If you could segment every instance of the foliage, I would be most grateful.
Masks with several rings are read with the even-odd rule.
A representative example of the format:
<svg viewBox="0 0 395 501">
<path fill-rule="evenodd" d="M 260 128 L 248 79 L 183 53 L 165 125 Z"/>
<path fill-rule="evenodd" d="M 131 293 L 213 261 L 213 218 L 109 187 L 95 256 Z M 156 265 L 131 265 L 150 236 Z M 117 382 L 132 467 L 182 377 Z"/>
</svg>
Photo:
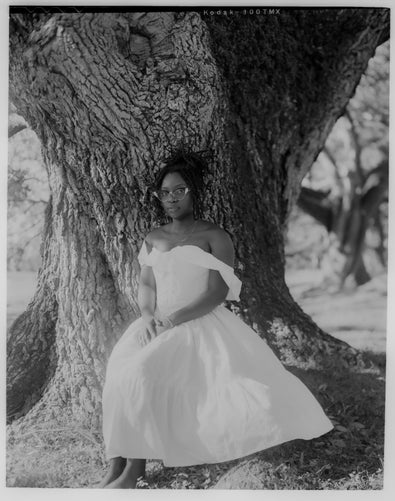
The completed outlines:
<svg viewBox="0 0 395 501">
<path fill-rule="evenodd" d="M 9 140 L 8 193 L 8 230 L 7 241 L 8 245 L 7 266 L 8 270 L 37 270 L 40 263 L 39 245 L 44 221 L 44 212 L 49 195 L 48 178 L 42 161 L 39 140 L 31 129 L 28 128 L 12 136 Z M 12 122 L 12 114 L 9 121 Z"/>
<path fill-rule="evenodd" d="M 12 208 L 15 205 L 21 205 L 26 199 L 31 190 L 30 186 L 27 183 L 29 170 L 25 168 L 16 169 L 12 167 L 9 167 L 8 174 L 8 206 Z"/>
<path fill-rule="evenodd" d="M 389 102 L 389 42 L 377 48 L 375 56 L 369 61 L 369 65 L 345 111 L 333 128 L 326 142 L 325 146 L 302 183 L 301 195 L 298 201 L 299 206 L 316 220 L 327 233 L 327 240 L 325 249 L 325 236 L 315 243 L 320 254 L 325 255 L 335 268 L 335 262 L 344 263 L 343 269 L 339 269 L 339 275 L 344 282 L 348 272 L 357 274 L 363 270 L 357 263 L 357 257 L 363 252 L 363 264 L 368 273 L 364 278 L 362 273 L 356 280 L 362 282 L 386 269 L 387 261 L 388 187 L 388 124 Z M 298 222 L 300 216 L 299 209 L 295 208 L 289 221 Z M 304 244 L 303 251 L 307 250 L 308 245 Z M 312 229 L 318 233 L 313 223 Z"/>
<path fill-rule="evenodd" d="M 388 41 L 377 48 L 374 56 L 370 61 L 366 72 L 362 77 L 355 94 L 348 104 L 348 110 L 351 115 L 357 129 L 362 147 L 373 148 L 377 148 L 388 145 L 389 107 L 389 68 L 390 46 Z M 365 167 L 368 167 L 369 158 L 365 158 L 366 163 Z"/>
</svg>

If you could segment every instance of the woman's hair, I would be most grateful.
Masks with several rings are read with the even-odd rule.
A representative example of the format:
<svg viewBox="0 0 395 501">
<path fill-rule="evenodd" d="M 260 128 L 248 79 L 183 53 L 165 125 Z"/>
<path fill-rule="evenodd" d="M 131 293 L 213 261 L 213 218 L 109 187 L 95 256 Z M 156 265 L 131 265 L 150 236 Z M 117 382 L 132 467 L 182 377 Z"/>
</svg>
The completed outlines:
<svg viewBox="0 0 395 501">
<path fill-rule="evenodd" d="M 158 221 L 162 224 L 166 218 L 161 202 L 153 195 L 153 192 L 160 190 L 164 179 L 167 174 L 177 172 L 181 175 L 188 187 L 190 187 L 193 204 L 194 218 L 202 218 L 202 195 L 204 187 L 203 179 L 207 170 L 207 166 L 204 160 L 196 154 L 192 153 L 176 153 L 165 161 L 165 165 L 158 173 L 151 187 L 151 191 L 154 205 Z"/>
</svg>

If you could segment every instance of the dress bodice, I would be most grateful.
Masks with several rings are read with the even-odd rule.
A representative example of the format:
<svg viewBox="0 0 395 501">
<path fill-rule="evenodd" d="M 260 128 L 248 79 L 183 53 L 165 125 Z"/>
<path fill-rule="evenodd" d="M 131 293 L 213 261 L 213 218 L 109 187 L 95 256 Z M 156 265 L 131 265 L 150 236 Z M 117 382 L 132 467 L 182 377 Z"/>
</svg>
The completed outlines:
<svg viewBox="0 0 395 501">
<path fill-rule="evenodd" d="M 195 245 L 189 245 L 177 246 L 168 251 L 160 251 L 154 247 L 149 254 L 145 242 L 144 242 L 138 256 L 140 265 L 147 265 L 152 267 L 156 283 L 157 295 L 157 308 L 160 314 L 168 315 L 172 312 L 189 304 L 207 290 L 209 269 L 218 270 L 229 288 L 226 300 L 239 300 L 241 282 L 236 276 L 232 268 L 208 252 Z"/>
</svg>

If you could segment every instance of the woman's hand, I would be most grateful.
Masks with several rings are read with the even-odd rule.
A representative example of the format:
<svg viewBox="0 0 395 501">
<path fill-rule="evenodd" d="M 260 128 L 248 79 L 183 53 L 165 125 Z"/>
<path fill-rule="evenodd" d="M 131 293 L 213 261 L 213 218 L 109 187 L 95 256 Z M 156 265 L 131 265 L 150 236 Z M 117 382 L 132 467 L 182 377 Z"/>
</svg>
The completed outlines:
<svg viewBox="0 0 395 501">
<path fill-rule="evenodd" d="M 158 334 L 164 332 L 169 329 L 173 327 L 174 327 L 174 325 L 170 318 L 171 317 L 163 317 L 165 318 L 160 318 L 156 320 L 156 326 Z"/>
<path fill-rule="evenodd" d="M 158 335 L 168 330 L 170 328 L 165 326 L 164 325 L 158 324 L 157 324 L 156 330 L 157 334 Z"/>
<path fill-rule="evenodd" d="M 152 315 L 146 316 L 143 315 L 143 322 L 145 329 L 140 333 L 138 338 L 141 346 L 145 346 L 147 344 L 160 334 L 166 331 L 173 326 L 172 322 L 168 320 L 168 317 L 162 318 L 156 318 Z"/>
<path fill-rule="evenodd" d="M 142 317 L 143 321 L 143 327 L 142 332 L 138 335 L 139 342 L 141 346 L 145 346 L 147 344 L 157 336 L 158 334 L 155 318 L 152 316 L 144 316 Z"/>
</svg>

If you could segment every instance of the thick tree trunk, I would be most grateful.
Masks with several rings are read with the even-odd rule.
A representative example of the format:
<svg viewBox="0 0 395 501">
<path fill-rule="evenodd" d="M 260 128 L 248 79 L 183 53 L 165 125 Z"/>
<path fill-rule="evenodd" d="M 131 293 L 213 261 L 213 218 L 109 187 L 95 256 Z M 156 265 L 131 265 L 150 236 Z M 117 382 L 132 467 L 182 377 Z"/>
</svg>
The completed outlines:
<svg viewBox="0 0 395 501">
<path fill-rule="evenodd" d="M 45 394 L 30 412 L 29 417 L 66 415 L 65 408 L 86 425 L 97 426 L 100 415 L 100 392 L 107 356 L 120 333 L 138 312 L 135 297 L 138 273 L 136 254 L 143 237 L 154 223 L 146 196 L 147 187 L 167 154 L 182 147 L 196 152 L 204 150 L 210 163 L 209 188 L 205 209 L 206 216 L 228 229 L 234 236 L 238 274 L 244 282 L 241 305 L 236 310 L 255 327 L 286 364 L 313 367 L 337 364 L 357 365 L 362 361 L 356 350 L 322 332 L 293 300 L 284 281 L 283 235 L 289 213 L 300 189 L 299 185 L 355 87 L 388 24 L 388 13 L 386 9 L 325 10 L 318 16 L 312 11 L 285 11 L 281 16 L 225 19 L 206 18 L 194 12 L 108 13 L 51 14 L 34 17 L 21 14 L 11 16 L 10 55 L 11 98 L 41 139 L 51 186 L 53 235 L 50 248 L 59 263 L 48 274 L 57 305 L 51 329 L 53 343 L 48 350 L 56 364 L 51 364 L 33 392 Z M 14 417 L 27 410 L 26 397 L 18 399 L 10 382 L 9 407 Z M 10 330 L 10 373 L 18 363 L 12 346 L 22 331 L 19 319 Z M 49 338 L 29 321 L 25 349 L 28 353 L 35 333 L 35 342 Z M 32 380 L 28 366 L 24 380 Z"/>
</svg>

